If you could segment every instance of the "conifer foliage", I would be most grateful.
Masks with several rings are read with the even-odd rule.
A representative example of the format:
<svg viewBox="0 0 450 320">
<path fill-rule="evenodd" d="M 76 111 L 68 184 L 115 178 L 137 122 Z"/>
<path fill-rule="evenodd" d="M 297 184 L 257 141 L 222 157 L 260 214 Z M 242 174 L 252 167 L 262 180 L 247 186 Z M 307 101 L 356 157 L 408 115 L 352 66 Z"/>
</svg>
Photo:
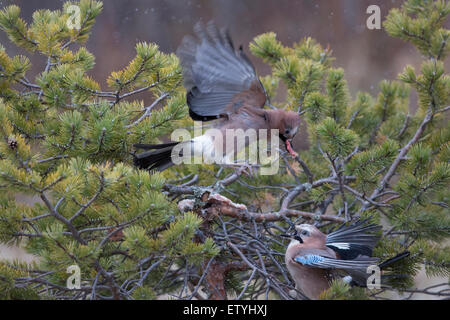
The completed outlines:
<svg viewBox="0 0 450 320">
<path fill-rule="evenodd" d="M 410 0 L 388 14 L 384 27 L 389 34 L 417 47 L 425 60 L 419 70 L 407 65 L 397 79 L 381 81 L 377 98 L 363 91 L 352 97 L 349 93 L 343 69 L 333 67 L 332 51 L 308 37 L 288 48 L 278 41 L 274 32 L 257 36 L 250 44 L 250 52 L 271 66 L 272 74 L 260 78 L 270 98 L 274 98 L 281 80 L 289 92 L 284 104 L 268 103 L 268 108 L 285 108 L 299 112 L 306 121 L 310 146 L 294 160 L 280 150 L 281 170 L 274 176 L 245 176 L 242 171 L 222 168 L 209 164 L 179 166 L 161 173 L 135 169 L 132 164 L 133 143 L 157 143 L 177 127 L 193 128 L 188 118 L 180 66 L 176 55 L 161 53 L 155 43 L 137 43 L 135 58 L 121 70 L 110 72 L 106 91 L 86 73 L 94 67 L 95 58 L 84 46 L 102 8 L 102 2 L 82 0 L 78 3 L 66 3 L 60 11 L 37 10 L 28 25 L 20 16 L 20 7 L 13 5 L 0 10 L 0 28 L 14 44 L 45 59 L 45 68 L 33 80 L 26 77 L 31 63 L 26 56 L 10 56 L 0 44 L 0 242 L 19 244 L 37 257 L 33 263 L 0 260 L 0 297 L 6 299 L 150 299 L 163 296 L 184 299 L 252 299 L 261 298 L 292 299 L 294 287 L 284 264 L 284 254 L 288 241 L 280 235 L 290 232 L 293 223 L 314 222 L 323 232 L 330 232 L 343 223 L 361 217 L 383 224 L 383 235 L 373 254 L 383 260 L 407 250 L 412 254 L 387 270 L 387 281 L 380 290 L 354 288 L 338 280 L 321 296 L 325 299 L 360 299 L 376 298 L 393 290 L 414 294 L 417 290 L 437 296 L 448 296 L 448 287 L 414 289 L 413 278 L 424 264 L 428 275 L 450 276 L 450 252 L 445 243 L 449 236 L 450 129 L 447 112 L 450 108 L 450 80 L 443 63 L 450 50 L 450 31 L 442 27 L 450 11 L 448 1 Z M 69 28 L 67 7 L 74 4 L 80 7 L 80 28 Z M 68 266 L 79 266 L 81 278 L 80 287 L 67 286 Z M 418 111 L 411 114 L 409 98 L 412 90 L 418 93 Z M 148 105 L 137 99 L 137 94 L 145 92 L 154 101 Z M 17 194 L 29 196 L 30 202 L 17 201 Z"/>
</svg>

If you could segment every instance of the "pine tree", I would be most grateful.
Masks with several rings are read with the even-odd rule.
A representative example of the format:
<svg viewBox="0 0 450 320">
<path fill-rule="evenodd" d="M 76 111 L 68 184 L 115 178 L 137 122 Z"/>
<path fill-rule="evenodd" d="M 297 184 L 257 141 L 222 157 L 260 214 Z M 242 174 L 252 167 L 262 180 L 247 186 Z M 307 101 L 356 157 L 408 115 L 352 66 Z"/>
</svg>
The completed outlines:
<svg viewBox="0 0 450 320">
<path fill-rule="evenodd" d="M 47 59 L 45 69 L 32 81 L 26 77 L 31 62 L 24 56 L 10 57 L 0 45 L 0 241 L 19 244 L 38 257 L 34 263 L 0 261 L 0 297 L 7 299 L 149 299 L 161 296 L 185 299 L 265 298 L 292 299 L 289 291 L 295 289 L 283 262 L 287 241 L 282 236 L 294 223 L 313 222 L 326 233 L 353 219 L 364 218 L 384 225 L 382 238 L 373 253 L 384 260 L 408 249 L 411 255 L 388 270 L 388 274 L 400 274 L 380 290 L 353 288 L 337 280 L 321 297 L 325 299 L 369 299 L 391 290 L 414 293 L 413 278 L 424 264 L 428 275 L 450 276 L 450 252 L 445 242 L 449 237 L 450 128 L 445 114 L 450 108 L 450 77 L 445 71 L 443 62 L 450 50 L 450 31 L 442 27 L 450 11 L 448 1 L 410 0 L 388 14 L 384 27 L 388 34 L 415 45 L 425 59 L 419 71 L 408 65 L 397 79 L 381 81 L 377 98 L 363 92 L 351 97 L 343 69 L 333 67 L 332 51 L 308 37 L 290 47 L 284 46 L 272 32 L 257 36 L 250 45 L 250 52 L 271 66 L 272 74 L 260 78 L 270 99 L 276 95 L 281 80 L 289 90 L 285 104 L 267 102 L 269 108 L 284 108 L 299 112 L 306 121 L 310 147 L 293 160 L 280 150 L 281 167 L 278 174 L 246 176 L 241 172 L 212 165 L 182 165 L 160 173 L 133 168 L 133 143 L 157 143 L 179 126 L 193 130 L 193 122 L 188 118 L 180 64 L 176 56 L 159 52 L 157 44 L 137 43 L 135 57 L 124 69 L 111 73 L 107 80 L 108 92 L 101 89 L 99 83 L 86 74 L 95 65 L 95 57 L 83 47 L 102 8 L 102 2 L 82 0 L 77 5 L 81 12 L 80 29 L 67 26 L 69 2 L 58 11 L 36 10 L 29 26 L 20 16 L 20 8 L 14 5 L 0 11 L 0 27 L 14 44 Z M 68 266 L 80 267 L 81 287 L 67 287 Z M 417 91 L 419 108 L 415 114 L 410 113 L 410 91 Z M 135 95 L 144 92 L 154 99 L 150 105 L 135 99 Z M 15 200 L 18 193 L 33 197 L 32 205 Z"/>
</svg>

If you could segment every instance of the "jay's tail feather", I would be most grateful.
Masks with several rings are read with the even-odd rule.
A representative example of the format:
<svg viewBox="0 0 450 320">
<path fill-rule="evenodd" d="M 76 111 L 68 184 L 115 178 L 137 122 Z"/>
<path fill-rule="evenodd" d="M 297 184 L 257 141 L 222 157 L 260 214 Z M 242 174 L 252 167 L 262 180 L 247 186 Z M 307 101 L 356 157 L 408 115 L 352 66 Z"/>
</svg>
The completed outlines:
<svg viewBox="0 0 450 320">
<path fill-rule="evenodd" d="M 172 150 L 179 142 L 174 143 L 160 144 L 156 145 L 146 144 L 135 144 L 134 147 L 139 149 L 148 150 L 144 152 L 134 155 L 134 165 L 142 169 L 162 171 L 174 165 L 172 161 Z"/>
<path fill-rule="evenodd" d="M 386 260 L 378 265 L 381 268 L 379 269 L 383 269 L 405 258 L 409 257 L 410 253 L 409 251 L 405 251 L 401 253 L 396 255 L 396 256 L 387 260 Z"/>
<path fill-rule="evenodd" d="M 357 268 L 346 270 L 350 276 L 351 281 L 350 283 L 357 286 L 366 287 L 368 277 L 370 276 L 365 268 Z M 387 267 L 392 265 L 405 258 L 409 257 L 410 253 L 409 251 L 405 251 L 393 257 L 378 264 L 378 266 L 382 271 Z M 381 283 L 382 285 L 389 281 L 396 280 L 409 277 L 407 275 L 395 273 L 389 274 L 381 274 Z M 366 260 L 370 262 L 370 257 L 359 257 L 354 260 L 362 260 L 362 261 Z"/>
</svg>

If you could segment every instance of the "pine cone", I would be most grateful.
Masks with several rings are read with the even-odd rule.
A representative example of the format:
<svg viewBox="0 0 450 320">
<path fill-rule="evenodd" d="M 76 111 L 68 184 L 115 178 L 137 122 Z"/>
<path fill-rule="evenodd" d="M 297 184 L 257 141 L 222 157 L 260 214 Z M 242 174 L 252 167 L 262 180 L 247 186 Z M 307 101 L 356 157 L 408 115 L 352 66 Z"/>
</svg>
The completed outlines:
<svg viewBox="0 0 450 320">
<path fill-rule="evenodd" d="M 8 143 L 9 147 L 13 150 L 17 149 L 18 143 L 16 139 L 11 137 L 9 138 L 8 139 Z"/>
</svg>

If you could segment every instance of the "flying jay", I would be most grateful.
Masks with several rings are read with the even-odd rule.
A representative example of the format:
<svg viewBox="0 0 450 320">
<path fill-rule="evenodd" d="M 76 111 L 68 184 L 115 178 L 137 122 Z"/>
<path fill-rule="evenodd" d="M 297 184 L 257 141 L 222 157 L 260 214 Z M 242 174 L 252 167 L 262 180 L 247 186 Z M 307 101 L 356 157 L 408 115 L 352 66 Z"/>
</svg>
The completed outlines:
<svg viewBox="0 0 450 320">
<path fill-rule="evenodd" d="M 236 146 L 232 143 L 227 143 L 226 131 L 241 129 L 245 131 L 252 129 L 256 130 L 259 140 L 261 129 L 271 130 L 278 129 L 278 137 L 284 144 L 287 150 L 294 158 L 297 154 L 292 150 L 291 143 L 298 130 L 300 123 L 300 117 L 298 113 L 279 109 L 272 110 L 264 109 L 266 101 L 266 93 L 262 84 L 259 80 L 252 64 L 241 48 L 236 50 L 230 37 L 225 29 L 219 30 L 211 21 L 206 27 L 199 22 L 195 27 L 196 37 L 186 36 L 177 51 L 183 70 L 184 83 L 187 93 L 186 98 L 190 117 L 197 121 L 213 121 L 212 128 L 222 131 L 222 140 L 216 140 L 207 132 L 200 136 L 188 141 L 154 145 L 148 144 L 136 144 L 135 148 L 147 150 L 136 155 L 134 161 L 135 165 L 141 168 L 162 171 L 174 165 L 173 156 L 181 146 L 175 147 L 180 144 L 189 147 L 194 153 L 209 154 L 220 154 L 229 159 L 250 142 L 246 141 L 244 146 Z M 270 133 L 263 138 L 270 141 Z"/>
<path fill-rule="evenodd" d="M 302 292 L 308 299 L 318 299 L 321 293 L 330 287 L 330 282 L 333 278 L 344 276 L 343 280 L 351 284 L 365 287 L 367 283 L 367 278 L 371 275 L 367 272 L 368 266 L 375 265 L 382 269 L 403 258 L 408 257 L 410 253 L 406 251 L 386 261 L 379 263 L 379 258 L 372 257 L 372 251 L 381 236 L 376 234 L 382 227 L 374 224 L 367 224 L 367 220 L 358 220 L 348 226 L 344 224 L 334 231 L 327 235 L 323 233 L 313 225 L 303 224 L 295 226 L 295 233 L 290 235 L 291 241 L 286 251 L 285 262 L 298 290 Z"/>
</svg>

